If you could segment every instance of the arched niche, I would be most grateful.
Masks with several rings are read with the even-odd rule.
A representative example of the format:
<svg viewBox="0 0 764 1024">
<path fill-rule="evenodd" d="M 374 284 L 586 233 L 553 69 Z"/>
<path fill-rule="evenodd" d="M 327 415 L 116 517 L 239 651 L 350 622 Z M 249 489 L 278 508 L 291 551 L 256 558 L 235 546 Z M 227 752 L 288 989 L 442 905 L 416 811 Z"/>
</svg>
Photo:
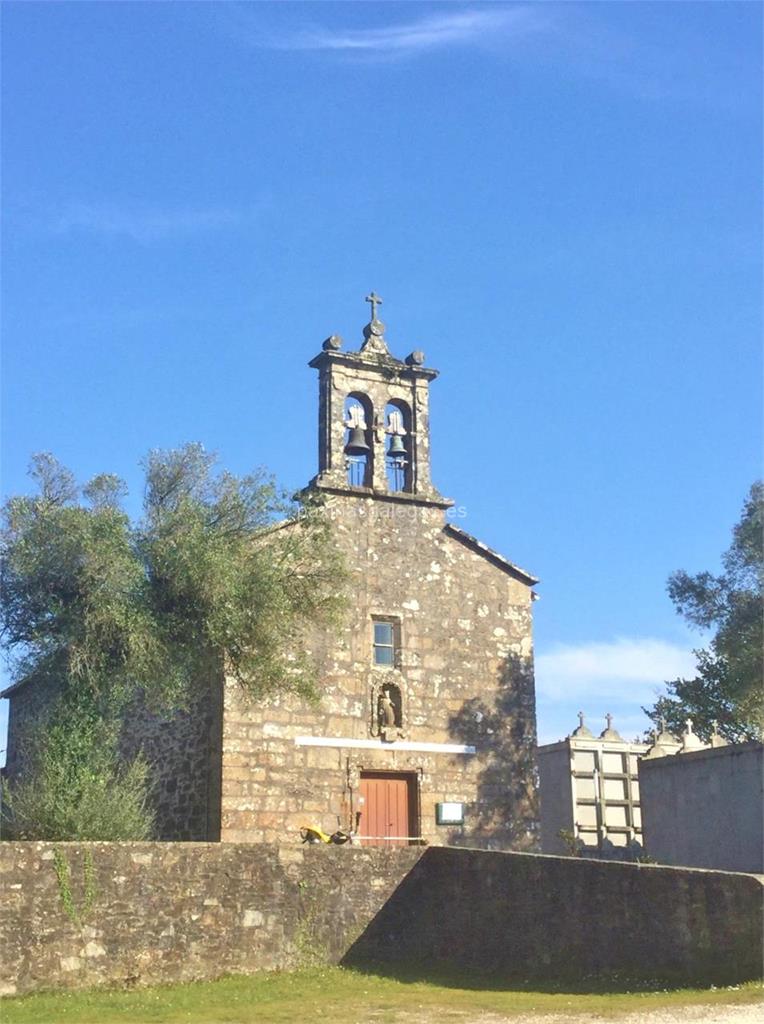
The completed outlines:
<svg viewBox="0 0 764 1024">
<path fill-rule="evenodd" d="M 390 399 L 385 408 L 385 462 L 388 490 L 392 492 L 411 492 L 413 488 L 413 447 L 411 431 L 411 423 L 412 419 L 410 406 L 404 401 L 399 399 Z"/>
<path fill-rule="evenodd" d="M 401 689 L 396 683 L 386 682 L 381 689 L 379 700 L 379 708 L 380 724 L 384 726 L 393 726 L 399 729 L 403 729 L 403 706 Z"/>
<path fill-rule="evenodd" d="M 372 686 L 371 697 L 372 718 L 370 731 L 372 736 L 378 737 L 387 742 L 392 742 L 405 736 L 403 729 L 404 719 L 403 698 L 400 686 L 387 680 L 381 687 Z"/>
<path fill-rule="evenodd" d="M 353 391 L 346 397 L 343 408 L 343 424 L 345 428 L 344 450 L 348 485 L 358 487 L 371 487 L 373 478 L 373 406 L 368 396 L 360 392 Z"/>
</svg>

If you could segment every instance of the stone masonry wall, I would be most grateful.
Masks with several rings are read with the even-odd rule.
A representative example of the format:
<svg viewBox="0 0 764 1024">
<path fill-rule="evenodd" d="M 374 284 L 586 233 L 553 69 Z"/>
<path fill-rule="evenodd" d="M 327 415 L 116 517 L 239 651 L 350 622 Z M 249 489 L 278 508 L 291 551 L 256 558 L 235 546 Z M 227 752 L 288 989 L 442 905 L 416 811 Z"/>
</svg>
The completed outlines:
<svg viewBox="0 0 764 1024">
<path fill-rule="evenodd" d="M 2 886 L 0 994 L 24 993 L 49 988 L 76 988 L 100 985 L 126 986 L 212 978 L 225 974 L 288 968 L 303 963 L 337 961 L 424 851 L 420 847 L 394 851 L 210 843 L 0 843 L 0 880 Z M 57 851 L 71 877 L 72 903 L 81 918 L 74 920 L 65 910 L 55 860 Z M 92 863 L 92 906 L 87 909 L 86 860 Z"/>
<path fill-rule="evenodd" d="M 29 762 L 29 755 L 32 743 L 35 739 L 42 724 L 50 713 L 60 694 L 60 686 L 51 680 L 41 681 L 24 685 L 12 691 L 9 697 L 9 709 L 7 751 L 5 770 L 7 778 L 12 781 L 22 776 Z"/>
<path fill-rule="evenodd" d="M 128 759 L 141 752 L 150 766 L 151 800 L 156 812 L 156 839 L 168 841 L 216 840 L 220 838 L 220 779 L 222 723 L 222 676 L 217 678 L 211 669 L 184 708 L 167 715 L 156 714 L 136 700 L 123 718 L 121 751 Z"/>
<path fill-rule="evenodd" d="M 472 850 L 278 846 L 274 844 L 126 843 L 98 844 L 0 843 L 0 877 L 2 887 L 0 991 L 5 994 L 103 985 L 126 986 L 183 981 L 324 962 L 372 965 L 376 970 L 455 968 L 551 982 L 572 977 L 578 984 L 610 975 L 702 983 L 738 981 L 761 976 L 762 879 L 755 876 Z"/>
<path fill-rule="evenodd" d="M 344 963 L 402 965 L 411 968 L 489 972 L 500 977 L 574 981 L 579 984 L 602 977 L 701 985 L 729 983 L 762 977 L 762 939 L 764 878 L 758 876 L 534 855 L 431 849 L 405 878 L 345 957 Z"/>
<path fill-rule="evenodd" d="M 139 753 L 146 757 L 150 770 L 150 800 L 156 812 L 157 829 L 156 838 L 164 840 L 193 840 L 218 839 L 220 835 L 220 772 L 222 683 L 211 671 L 198 687 L 185 709 L 166 716 L 150 711 L 139 698 L 133 702 L 123 718 L 120 747 L 123 755 L 129 760 Z M 39 736 L 49 716 L 54 713 L 59 690 L 55 684 L 34 682 L 21 687 L 10 695 L 7 776 L 12 781 L 23 777 L 28 761 L 29 742 Z"/>
<path fill-rule="evenodd" d="M 348 613 L 340 632 L 316 632 L 305 643 L 318 662 L 321 693 L 317 710 L 288 695 L 249 705 L 235 684 L 226 685 L 224 705 L 221 839 L 229 841 L 293 841 L 301 825 L 315 823 L 327 831 L 350 825 L 359 809 L 358 790 L 361 770 L 411 772 L 418 778 L 420 834 L 430 843 L 524 849 L 535 848 L 537 821 L 535 778 L 535 701 L 532 666 L 531 589 L 458 538 L 445 524 L 442 509 L 357 496 L 333 496 L 326 505 L 333 533 L 351 571 Z M 370 740 L 379 687 L 389 680 L 401 689 L 405 741 L 475 745 L 477 755 L 403 750 L 393 742 L 382 749 L 296 745 L 299 735 Z M 393 618 L 400 626 L 400 663 L 391 669 L 372 664 L 372 616 Z M 464 829 L 435 825 L 435 803 L 448 800 L 465 802 L 468 813 Z"/>
</svg>

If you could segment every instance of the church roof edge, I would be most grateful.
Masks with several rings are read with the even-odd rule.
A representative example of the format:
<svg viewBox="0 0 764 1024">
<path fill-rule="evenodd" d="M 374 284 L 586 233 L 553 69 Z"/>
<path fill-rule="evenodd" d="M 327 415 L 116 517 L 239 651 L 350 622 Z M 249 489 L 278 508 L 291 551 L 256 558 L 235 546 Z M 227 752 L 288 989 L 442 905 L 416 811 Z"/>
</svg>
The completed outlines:
<svg viewBox="0 0 764 1024">
<path fill-rule="evenodd" d="M 32 677 L 27 675 L 18 680 L 1 691 L 0 692 L 0 699 L 5 699 L 9 697 L 32 681 Z"/>
<path fill-rule="evenodd" d="M 537 584 L 539 579 L 508 560 L 503 556 L 486 545 L 470 534 L 451 523 L 446 523 L 445 531 L 467 546 L 474 550 L 515 578 L 529 586 Z"/>
</svg>

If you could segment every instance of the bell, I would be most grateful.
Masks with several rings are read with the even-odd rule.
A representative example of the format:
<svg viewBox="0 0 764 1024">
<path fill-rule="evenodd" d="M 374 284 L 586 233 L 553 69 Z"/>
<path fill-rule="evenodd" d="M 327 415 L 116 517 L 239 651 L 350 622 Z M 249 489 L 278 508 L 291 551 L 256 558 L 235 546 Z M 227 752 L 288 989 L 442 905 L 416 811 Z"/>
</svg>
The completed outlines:
<svg viewBox="0 0 764 1024">
<path fill-rule="evenodd" d="M 350 455 L 366 455 L 370 450 L 367 443 L 364 429 L 360 427 L 353 427 L 349 429 L 348 440 L 344 449 L 345 454 Z"/>
<path fill-rule="evenodd" d="M 399 434 L 395 434 L 391 435 L 390 444 L 387 453 L 388 457 L 396 459 L 404 458 L 408 455 L 402 438 Z"/>
</svg>

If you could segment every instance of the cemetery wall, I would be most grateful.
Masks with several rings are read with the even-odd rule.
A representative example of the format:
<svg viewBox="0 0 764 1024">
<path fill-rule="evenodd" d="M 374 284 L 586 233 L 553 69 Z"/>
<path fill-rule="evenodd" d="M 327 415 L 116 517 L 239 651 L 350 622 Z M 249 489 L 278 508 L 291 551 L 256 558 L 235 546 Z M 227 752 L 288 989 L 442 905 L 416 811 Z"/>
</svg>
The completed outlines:
<svg viewBox="0 0 764 1024">
<path fill-rule="evenodd" d="M 646 852 L 659 863 L 746 872 L 764 872 L 764 743 L 750 742 L 639 761 L 639 776 Z"/>
<path fill-rule="evenodd" d="M 735 982 L 760 975 L 762 959 L 762 879 L 755 876 L 477 850 L 413 847 L 392 849 L 196 843 L 110 843 L 68 844 L 0 842 L 2 992 L 10 995 L 48 989 L 157 984 L 327 962 L 372 965 L 376 970 L 455 969 L 553 981 L 573 976 L 579 984 L 608 975 L 703 982 Z"/>
</svg>

